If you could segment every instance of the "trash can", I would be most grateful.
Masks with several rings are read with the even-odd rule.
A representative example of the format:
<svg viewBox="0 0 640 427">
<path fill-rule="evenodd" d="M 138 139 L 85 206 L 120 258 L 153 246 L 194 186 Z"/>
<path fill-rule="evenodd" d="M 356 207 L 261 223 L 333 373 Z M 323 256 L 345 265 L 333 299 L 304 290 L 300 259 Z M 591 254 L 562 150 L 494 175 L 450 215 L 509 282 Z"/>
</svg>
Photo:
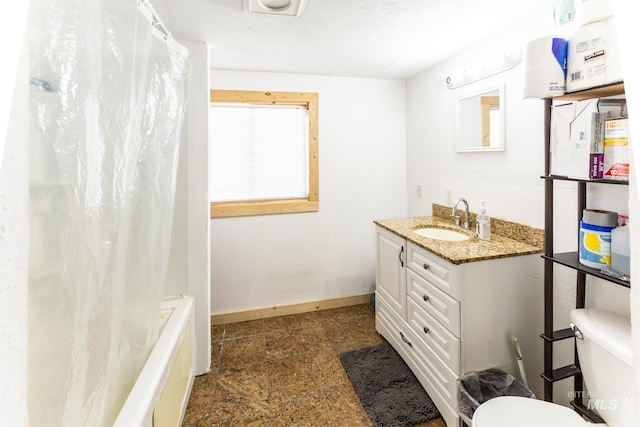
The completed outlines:
<svg viewBox="0 0 640 427">
<path fill-rule="evenodd" d="M 498 368 L 491 368 L 486 370 L 474 372 L 470 372 L 458 379 L 458 389 L 459 403 L 458 412 L 463 421 L 470 426 L 473 414 L 479 405 L 493 398 L 503 396 L 515 396 L 535 398 L 534 393 L 527 387 L 510 374 Z"/>
</svg>

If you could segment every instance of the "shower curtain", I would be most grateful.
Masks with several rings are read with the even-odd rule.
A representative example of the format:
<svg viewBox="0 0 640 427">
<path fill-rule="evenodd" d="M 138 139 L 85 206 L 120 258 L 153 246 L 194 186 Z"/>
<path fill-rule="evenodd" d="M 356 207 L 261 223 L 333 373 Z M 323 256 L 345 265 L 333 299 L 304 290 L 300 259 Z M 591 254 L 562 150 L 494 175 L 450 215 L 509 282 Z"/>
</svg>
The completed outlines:
<svg viewBox="0 0 640 427">
<path fill-rule="evenodd" d="M 158 336 L 159 312 L 166 275 L 172 222 L 178 149 L 189 73 L 187 50 L 170 38 L 163 39 L 138 8 L 135 0 L 36 0 L 31 2 L 29 33 L 31 131 L 29 145 L 29 212 L 28 355 L 27 395 L 29 423 L 34 426 L 111 426 Z"/>
</svg>

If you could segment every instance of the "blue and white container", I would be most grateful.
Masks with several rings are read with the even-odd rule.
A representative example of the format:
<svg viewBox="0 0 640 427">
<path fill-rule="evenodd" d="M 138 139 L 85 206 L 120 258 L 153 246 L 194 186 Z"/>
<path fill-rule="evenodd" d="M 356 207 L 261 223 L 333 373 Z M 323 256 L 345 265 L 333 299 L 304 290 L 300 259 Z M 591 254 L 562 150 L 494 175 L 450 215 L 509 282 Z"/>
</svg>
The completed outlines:
<svg viewBox="0 0 640 427">
<path fill-rule="evenodd" d="M 580 223 L 580 235 L 579 262 L 587 267 L 596 268 L 602 268 L 611 266 L 611 232 L 617 225 L 617 213 L 613 212 L 600 210 L 584 209 L 582 221 Z"/>
</svg>

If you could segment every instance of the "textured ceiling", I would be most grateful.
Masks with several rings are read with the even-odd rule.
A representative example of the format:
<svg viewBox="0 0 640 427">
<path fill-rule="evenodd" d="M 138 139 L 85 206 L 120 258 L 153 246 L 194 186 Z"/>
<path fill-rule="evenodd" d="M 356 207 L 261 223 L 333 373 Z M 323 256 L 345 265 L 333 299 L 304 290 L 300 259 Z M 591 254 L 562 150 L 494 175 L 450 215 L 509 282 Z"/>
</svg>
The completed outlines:
<svg viewBox="0 0 640 427">
<path fill-rule="evenodd" d="M 303 73 L 330 75 L 385 78 L 408 78 L 520 20 L 536 9 L 545 8 L 550 10 L 550 0 L 308 0 L 303 16 L 296 17 L 244 13 L 242 0 L 151 0 L 157 11 L 174 34 L 182 38 L 205 41 L 209 44 L 211 68 L 220 69 Z"/>
</svg>

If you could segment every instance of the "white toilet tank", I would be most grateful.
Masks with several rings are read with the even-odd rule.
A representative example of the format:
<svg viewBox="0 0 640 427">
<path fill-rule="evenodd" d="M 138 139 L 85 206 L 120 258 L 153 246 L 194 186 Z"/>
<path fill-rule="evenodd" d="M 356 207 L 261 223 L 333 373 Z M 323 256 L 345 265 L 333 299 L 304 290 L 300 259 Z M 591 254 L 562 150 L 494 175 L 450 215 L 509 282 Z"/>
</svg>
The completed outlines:
<svg viewBox="0 0 640 427">
<path fill-rule="evenodd" d="M 576 339 L 578 355 L 585 385 L 587 390 L 583 396 L 585 405 L 594 410 L 603 418 L 609 427 L 628 427 L 633 425 L 632 372 L 631 328 L 630 320 L 614 313 L 602 310 L 592 309 L 575 309 L 570 314 L 571 323 L 576 326 Z"/>
</svg>

